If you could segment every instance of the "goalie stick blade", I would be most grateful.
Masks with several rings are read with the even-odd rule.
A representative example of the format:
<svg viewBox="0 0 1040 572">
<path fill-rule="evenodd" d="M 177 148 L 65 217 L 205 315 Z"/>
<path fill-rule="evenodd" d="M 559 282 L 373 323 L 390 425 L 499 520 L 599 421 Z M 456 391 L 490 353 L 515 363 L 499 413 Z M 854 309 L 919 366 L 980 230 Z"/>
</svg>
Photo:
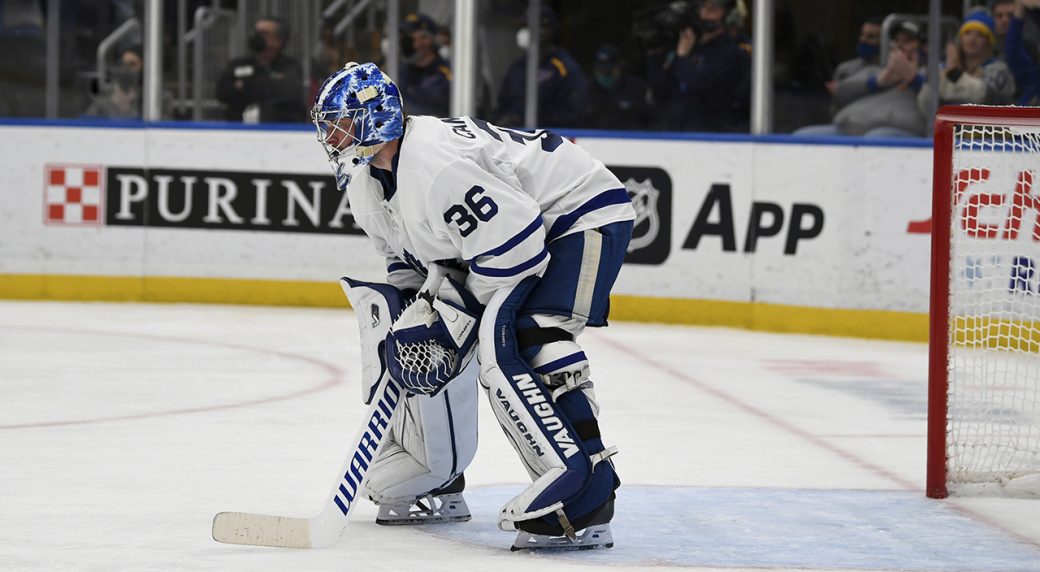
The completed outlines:
<svg viewBox="0 0 1040 572">
<path fill-rule="evenodd" d="M 268 515 L 232 512 L 221 512 L 214 517 L 212 529 L 213 539 L 219 542 L 233 544 L 293 548 L 313 548 L 310 536 L 310 524 L 308 519 L 281 517 Z"/>
<path fill-rule="evenodd" d="M 405 393 L 403 388 L 388 375 L 384 374 L 374 393 L 361 426 L 353 441 L 353 445 L 337 473 L 337 478 L 322 510 L 318 515 L 308 519 L 235 512 L 220 512 L 213 519 L 212 536 L 215 541 L 233 544 L 293 548 L 318 548 L 332 545 L 339 539 L 367 479 L 370 460 L 379 456 L 385 442 L 385 436 L 392 425 L 394 415 Z M 431 266 L 429 275 L 420 292 L 436 292 L 445 276 L 437 266 Z"/>
</svg>

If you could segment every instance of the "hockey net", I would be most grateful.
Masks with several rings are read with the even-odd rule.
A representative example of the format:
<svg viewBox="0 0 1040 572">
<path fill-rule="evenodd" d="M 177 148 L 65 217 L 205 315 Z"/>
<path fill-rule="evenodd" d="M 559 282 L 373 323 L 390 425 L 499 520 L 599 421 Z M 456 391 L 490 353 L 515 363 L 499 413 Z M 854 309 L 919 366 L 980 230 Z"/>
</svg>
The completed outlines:
<svg viewBox="0 0 1040 572">
<path fill-rule="evenodd" d="M 931 322 L 929 381 L 929 422 L 927 495 L 938 498 L 953 494 L 1040 495 L 1040 178 L 1040 109 L 959 106 L 941 108 L 936 121 L 933 184 Z"/>
</svg>

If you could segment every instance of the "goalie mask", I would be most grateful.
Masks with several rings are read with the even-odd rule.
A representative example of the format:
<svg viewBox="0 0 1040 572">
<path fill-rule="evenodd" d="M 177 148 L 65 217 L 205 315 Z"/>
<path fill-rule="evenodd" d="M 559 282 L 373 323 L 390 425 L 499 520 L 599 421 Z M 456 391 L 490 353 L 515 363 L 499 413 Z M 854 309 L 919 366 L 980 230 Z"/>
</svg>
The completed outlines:
<svg viewBox="0 0 1040 572">
<path fill-rule="evenodd" d="M 317 130 L 318 139 L 328 155 L 336 173 L 337 185 L 342 190 L 350 180 L 351 171 L 369 163 L 385 144 L 404 135 L 404 121 L 401 96 L 397 85 L 373 63 L 358 64 L 353 61 L 327 79 L 321 87 L 311 112 L 311 119 Z"/>
</svg>

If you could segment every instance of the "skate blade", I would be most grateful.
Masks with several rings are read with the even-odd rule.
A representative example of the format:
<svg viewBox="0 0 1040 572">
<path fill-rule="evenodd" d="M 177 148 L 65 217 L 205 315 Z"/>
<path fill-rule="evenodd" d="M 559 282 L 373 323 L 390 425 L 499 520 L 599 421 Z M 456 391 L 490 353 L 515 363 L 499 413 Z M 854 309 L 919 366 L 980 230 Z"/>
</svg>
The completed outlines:
<svg viewBox="0 0 1040 572">
<path fill-rule="evenodd" d="M 577 533 L 576 538 L 572 539 L 565 536 L 554 536 L 530 534 L 524 531 L 519 531 L 518 536 L 509 550 L 514 551 L 567 551 L 601 549 L 613 548 L 614 544 L 609 524 L 591 526 Z"/>
<path fill-rule="evenodd" d="M 411 517 L 388 519 L 376 519 L 376 524 L 386 526 L 409 526 L 461 522 L 466 522 L 471 520 L 471 515 L 425 517 Z"/>
<path fill-rule="evenodd" d="M 379 525 L 390 526 L 436 524 L 442 523 L 463 522 L 471 520 L 471 514 L 461 492 L 434 497 L 428 496 L 418 500 L 407 508 L 401 507 L 389 507 L 381 506 L 375 522 Z"/>
</svg>

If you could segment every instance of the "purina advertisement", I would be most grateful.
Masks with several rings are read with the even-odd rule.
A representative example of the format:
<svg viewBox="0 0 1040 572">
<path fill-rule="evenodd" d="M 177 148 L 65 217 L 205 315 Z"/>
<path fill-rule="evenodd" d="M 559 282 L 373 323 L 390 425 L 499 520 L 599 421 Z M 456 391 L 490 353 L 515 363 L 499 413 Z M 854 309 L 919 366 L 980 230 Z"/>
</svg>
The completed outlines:
<svg viewBox="0 0 1040 572">
<path fill-rule="evenodd" d="M 5 126 L 0 127 L 0 174 L 5 194 L 0 206 L 0 281 L 9 282 L 0 295 L 18 297 L 15 279 L 57 280 L 90 277 L 265 280 L 333 284 L 343 275 L 379 281 L 385 266 L 354 221 L 345 195 L 336 190 L 326 160 L 310 132 L 220 129 Z M 638 318 L 639 301 L 695 300 L 799 307 L 927 313 L 929 237 L 919 226 L 931 216 L 931 149 L 915 147 L 801 145 L 754 141 L 580 138 L 575 141 L 607 164 L 627 187 L 638 212 L 632 244 L 614 294 L 631 299 L 625 316 Z"/>
</svg>

